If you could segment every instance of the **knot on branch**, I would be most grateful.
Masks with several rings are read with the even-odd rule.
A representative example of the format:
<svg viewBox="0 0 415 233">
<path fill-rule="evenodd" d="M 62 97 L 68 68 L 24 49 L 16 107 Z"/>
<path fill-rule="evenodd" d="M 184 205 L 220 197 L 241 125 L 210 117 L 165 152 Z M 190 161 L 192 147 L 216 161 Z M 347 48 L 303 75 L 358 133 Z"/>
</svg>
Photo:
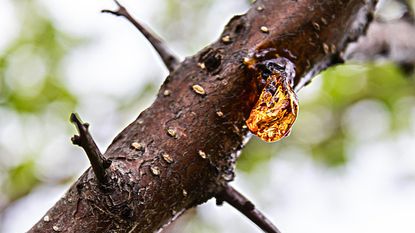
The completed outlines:
<svg viewBox="0 0 415 233">
<path fill-rule="evenodd" d="M 220 71 L 220 66 L 222 62 L 223 56 L 223 51 L 218 50 L 209 48 L 204 52 L 201 55 L 199 61 L 199 63 L 203 64 L 203 65 L 206 69 L 209 72 L 216 73 Z"/>
</svg>

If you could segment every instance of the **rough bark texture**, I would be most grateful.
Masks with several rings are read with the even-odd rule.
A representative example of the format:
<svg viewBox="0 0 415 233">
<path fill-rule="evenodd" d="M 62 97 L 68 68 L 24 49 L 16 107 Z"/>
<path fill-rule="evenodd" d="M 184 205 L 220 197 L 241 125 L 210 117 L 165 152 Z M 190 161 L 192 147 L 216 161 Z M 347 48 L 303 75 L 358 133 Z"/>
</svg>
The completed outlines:
<svg viewBox="0 0 415 233">
<path fill-rule="evenodd" d="M 69 190 L 29 232 L 152 232 L 157 230 L 187 209 L 204 202 L 218 194 L 228 182 L 233 179 L 235 162 L 247 138 L 247 130 L 244 124 L 262 88 L 257 82 L 256 76 L 243 65 L 243 58 L 255 56 L 265 49 L 274 48 L 279 55 L 292 61 L 296 66 L 295 86 L 297 90 L 310 81 L 312 75 L 337 61 L 348 42 L 355 40 L 364 30 L 371 17 L 374 1 L 366 0 L 257 0 L 245 15 L 234 17 L 226 27 L 220 39 L 193 56 L 185 59 L 167 78 L 160 90 L 155 102 L 115 138 L 103 156 L 113 161 L 108 169 L 109 181 L 105 186 L 100 186 L 92 170 L 88 169 Z M 198 88 L 194 91 L 193 85 L 200 85 L 203 89 Z M 268 32 L 261 30 L 262 25 L 268 28 Z"/>
</svg>

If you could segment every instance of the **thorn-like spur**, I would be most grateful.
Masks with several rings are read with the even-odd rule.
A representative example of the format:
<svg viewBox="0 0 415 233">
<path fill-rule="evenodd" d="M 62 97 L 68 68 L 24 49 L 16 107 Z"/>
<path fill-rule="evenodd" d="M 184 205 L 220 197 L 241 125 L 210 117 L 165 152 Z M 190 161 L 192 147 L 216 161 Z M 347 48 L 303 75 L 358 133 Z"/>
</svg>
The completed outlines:
<svg viewBox="0 0 415 233">
<path fill-rule="evenodd" d="M 232 187 L 228 185 L 219 193 L 215 197 L 219 205 L 224 202 L 228 203 L 248 218 L 265 232 L 268 233 L 281 233 L 275 225 L 264 215 L 257 209 L 256 209 L 255 205 L 244 196 Z"/>
<path fill-rule="evenodd" d="M 76 114 L 72 113 L 70 117 L 70 120 L 77 128 L 79 135 L 74 135 L 71 139 L 73 144 L 77 145 L 83 148 L 86 153 L 91 164 L 93 170 L 98 180 L 101 184 L 105 184 L 107 181 L 107 168 L 111 165 L 111 161 L 105 158 L 104 158 L 89 132 L 88 129 L 90 124 L 86 123 L 82 123 L 80 118 Z"/>
<path fill-rule="evenodd" d="M 156 35 L 141 24 L 130 15 L 126 8 L 122 5 L 116 0 L 114 0 L 118 7 L 117 11 L 107 10 L 102 10 L 101 13 L 109 13 L 117 16 L 121 16 L 125 18 L 137 28 L 146 38 L 152 45 L 160 56 L 167 68 L 170 72 L 174 71 L 177 67 L 179 63 L 178 58 L 170 51 L 162 40 Z"/>
</svg>

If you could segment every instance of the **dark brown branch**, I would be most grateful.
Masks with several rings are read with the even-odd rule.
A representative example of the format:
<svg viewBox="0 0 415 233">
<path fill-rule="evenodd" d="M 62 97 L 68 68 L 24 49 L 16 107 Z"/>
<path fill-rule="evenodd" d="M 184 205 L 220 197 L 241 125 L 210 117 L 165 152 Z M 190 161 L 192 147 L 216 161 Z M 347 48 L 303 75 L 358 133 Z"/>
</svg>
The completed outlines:
<svg viewBox="0 0 415 233">
<path fill-rule="evenodd" d="M 187 57 L 169 76 L 161 87 L 153 104 L 143 112 L 114 139 L 105 152 L 105 158 L 112 160 L 111 177 L 103 191 L 94 176 L 92 169 L 88 169 L 68 191 L 29 232 L 48 232 L 54 231 L 77 232 L 127 232 L 144 233 L 156 231 L 186 210 L 217 196 L 234 176 L 235 163 L 247 137 L 248 131 L 245 122 L 263 87 L 257 73 L 251 72 L 242 62 L 247 59 L 260 58 L 265 59 L 278 56 L 288 59 L 295 65 L 295 86 L 300 87 L 309 82 L 314 75 L 332 64 L 349 43 L 357 39 L 365 30 L 376 1 L 372 0 L 303 0 L 299 1 L 285 0 L 257 0 L 246 14 L 234 17 L 225 28 L 219 39 L 193 56 Z M 275 54 L 267 57 L 264 51 L 271 51 Z"/>
<path fill-rule="evenodd" d="M 166 66 L 171 73 L 178 67 L 179 61 L 177 57 L 173 55 L 173 53 L 169 50 L 165 44 L 161 39 L 148 29 L 131 16 L 127 9 L 116 0 L 114 0 L 118 7 L 117 11 L 107 10 L 100 11 L 104 13 L 109 13 L 117 16 L 121 16 L 125 18 L 137 28 L 147 39 L 152 45 L 160 56 Z"/>
<path fill-rule="evenodd" d="M 74 144 L 82 147 L 85 151 L 90 162 L 93 170 L 98 180 L 101 184 L 105 184 L 107 182 L 106 169 L 111 165 L 111 161 L 104 158 L 88 130 L 89 124 L 87 123 L 82 123 L 80 119 L 76 114 L 72 113 L 70 117 L 70 121 L 75 124 L 78 130 L 79 135 L 74 135 L 71 139 Z"/>
<path fill-rule="evenodd" d="M 265 232 L 270 233 L 280 233 L 277 227 L 264 215 L 257 209 L 256 209 L 255 205 L 244 196 L 232 187 L 228 185 L 224 188 L 222 192 L 218 193 L 215 197 L 217 201 L 218 205 L 219 205 L 224 201 L 228 203 L 248 218 Z"/>
</svg>

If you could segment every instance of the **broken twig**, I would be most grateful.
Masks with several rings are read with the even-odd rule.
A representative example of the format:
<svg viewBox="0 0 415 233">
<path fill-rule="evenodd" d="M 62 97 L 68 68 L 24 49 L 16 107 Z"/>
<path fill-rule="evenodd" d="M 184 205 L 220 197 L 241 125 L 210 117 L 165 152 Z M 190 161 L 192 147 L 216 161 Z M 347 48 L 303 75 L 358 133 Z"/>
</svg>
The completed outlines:
<svg viewBox="0 0 415 233">
<path fill-rule="evenodd" d="M 88 130 L 89 124 L 87 123 L 82 123 L 80 118 L 76 114 L 72 113 L 70 117 L 70 121 L 75 124 L 78 130 L 79 135 L 74 135 L 71 139 L 74 144 L 82 147 L 85 151 L 91 164 L 93 170 L 99 182 L 103 184 L 107 182 L 106 175 L 106 169 L 111 165 L 111 161 L 104 158 Z"/>
</svg>

